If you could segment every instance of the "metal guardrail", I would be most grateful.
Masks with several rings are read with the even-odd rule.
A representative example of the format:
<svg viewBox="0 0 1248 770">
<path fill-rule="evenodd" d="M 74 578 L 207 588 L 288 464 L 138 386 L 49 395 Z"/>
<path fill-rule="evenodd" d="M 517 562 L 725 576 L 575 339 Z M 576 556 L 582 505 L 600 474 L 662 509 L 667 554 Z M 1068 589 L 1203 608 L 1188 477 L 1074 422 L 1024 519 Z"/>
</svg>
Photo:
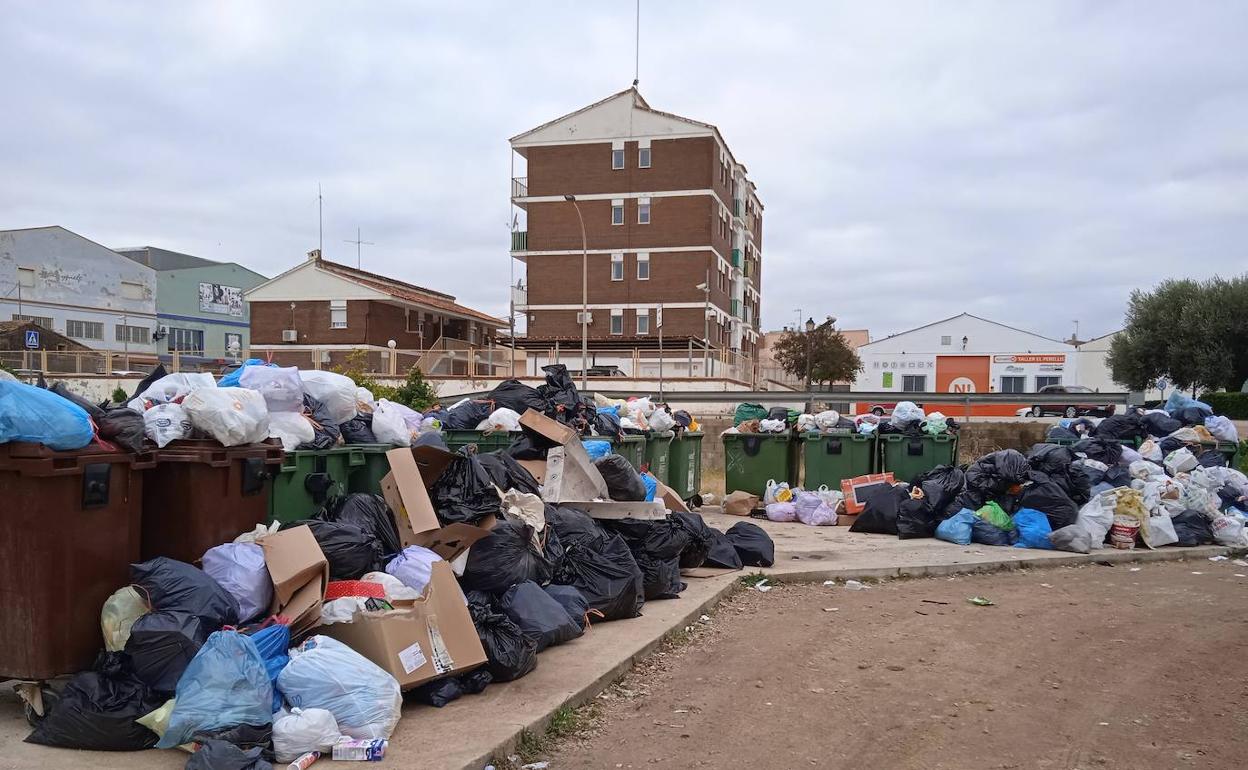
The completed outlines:
<svg viewBox="0 0 1248 770">
<path fill-rule="evenodd" d="M 1130 393 L 1125 392 L 1077 394 L 999 393 L 910 393 L 867 391 L 744 391 L 732 390 L 710 391 L 681 391 L 677 392 L 667 389 L 663 399 L 668 403 L 721 403 L 730 401 L 766 404 L 801 404 L 809 400 L 820 402 L 843 402 L 891 404 L 907 400 L 922 404 L 948 404 L 961 405 L 994 404 L 1059 405 L 1092 403 L 1101 404 L 1126 405 L 1130 403 Z M 609 398 L 650 397 L 658 399 L 658 390 L 616 390 L 604 388 L 592 388 L 586 394 L 599 393 Z M 484 398 L 491 391 L 479 391 L 460 395 L 455 398 Z"/>
</svg>

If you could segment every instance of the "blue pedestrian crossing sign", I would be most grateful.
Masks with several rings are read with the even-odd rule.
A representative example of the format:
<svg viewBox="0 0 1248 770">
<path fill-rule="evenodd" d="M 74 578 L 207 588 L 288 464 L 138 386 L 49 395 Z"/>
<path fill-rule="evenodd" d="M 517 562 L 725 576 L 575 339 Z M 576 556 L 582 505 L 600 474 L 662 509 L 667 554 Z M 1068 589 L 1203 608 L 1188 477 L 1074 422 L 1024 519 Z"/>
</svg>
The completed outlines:
<svg viewBox="0 0 1248 770">
<path fill-rule="evenodd" d="M 25 347 L 29 349 L 35 349 L 39 348 L 39 332 L 35 330 L 27 330 L 25 333 Z"/>
</svg>

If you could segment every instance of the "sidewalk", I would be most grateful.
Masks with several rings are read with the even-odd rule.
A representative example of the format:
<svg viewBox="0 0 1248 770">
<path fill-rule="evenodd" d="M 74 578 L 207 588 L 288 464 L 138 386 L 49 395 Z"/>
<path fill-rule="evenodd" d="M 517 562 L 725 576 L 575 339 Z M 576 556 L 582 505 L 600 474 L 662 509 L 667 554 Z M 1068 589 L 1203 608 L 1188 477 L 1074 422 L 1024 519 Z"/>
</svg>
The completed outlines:
<svg viewBox="0 0 1248 770">
<path fill-rule="evenodd" d="M 966 572 L 1057 566 L 1088 562 L 1118 562 L 1208 558 L 1231 550 L 1220 546 L 1123 551 L 1102 550 L 1089 555 L 974 545 L 963 547 L 932 539 L 900 540 L 889 536 L 852 534 L 844 527 L 819 528 L 749 519 L 766 529 L 776 543 L 776 567 L 766 570 L 755 569 L 703 579 L 687 579 L 688 587 L 678 600 L 647 602 L 640 618 L 597 625 L 582 638 L 541 653 L 537 670 L 519 681 L 489 687 L 482 695 L 467 696 L 440 710 L 417 704 L 407 705 L 383 765 L 481 770 L 496 753 L 506 753 L 523 729 L 541 733 L 552 714 L 564 705 L 578 705 L 597 695 L 636 661 L 653 650 L 665 635 L 692 623 L 735 587 L 740 576 L 757 570 L 793 581 L 859 578 L 918 577 Z M 0 768 L 89 767 L 111 770 L 172 770 L 183 767 L 187 756 L 181 752 L 157 751 L 115 754 L 65 751 L 21 743 L 29 731 L 16 697 L 7 691 L 0 696 Z M 725 530 L 742 518 L 703 511 L 709 525 Z"/>
</svg>

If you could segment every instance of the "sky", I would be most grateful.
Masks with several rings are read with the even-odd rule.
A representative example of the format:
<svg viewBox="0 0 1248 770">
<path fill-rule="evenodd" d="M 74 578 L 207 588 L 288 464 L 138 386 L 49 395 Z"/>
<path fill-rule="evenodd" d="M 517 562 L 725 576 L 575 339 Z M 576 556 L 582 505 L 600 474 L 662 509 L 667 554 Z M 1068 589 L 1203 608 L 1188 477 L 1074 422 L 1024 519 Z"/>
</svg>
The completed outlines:
<svg viewBox="0 0 1248 770">
<path fill-rule="evenodd" d="M 1168 278 L 1238 274 L 1248 264 L 1248 2 L 1082 2 L 664 2 L 641 0 L 640 90 L 653 107 L 715 124 L 758 187 L 764 211 L 762 319 L 765 329 L 833 314 L 841 328 L 868 328 L 874 339 L 966 311 L 1056 338 L 1097 336 L 1120 328 L 1129 293 Z M 510 137 L 628 87 L 634 75 L 634 4 L 556 0 L 460 2 L 48 2 L 0 0 L 0 89 L 8 108 L 0 126 L 0 229 L 59 224 L 109 246 L 154 245 L 278 274 L 317 246 L 317 185 L 324 190 L 324 256 L 354 265 L 359 227 L 364 268 L 454 294 L 464 303 L 500 315 L 507 311 Z"/>
</svg>

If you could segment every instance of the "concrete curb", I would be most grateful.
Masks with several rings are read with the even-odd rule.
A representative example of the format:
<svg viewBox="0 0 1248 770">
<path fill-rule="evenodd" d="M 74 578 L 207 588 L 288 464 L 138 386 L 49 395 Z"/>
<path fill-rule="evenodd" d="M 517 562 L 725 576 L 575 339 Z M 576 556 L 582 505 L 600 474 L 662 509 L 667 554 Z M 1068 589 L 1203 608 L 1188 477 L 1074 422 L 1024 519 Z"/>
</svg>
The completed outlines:
<svg viewBox="0 0 1248 770">
<path fill-rule="evenodd" d="M 518 725 L 511 736 L 462 766 L 463 770 L 480 770 L 495 759 L 513 753 L 523 733 L 543 734 L 557 711 L 566 707 L 578 707 L 592 700 L 623 676 L 639 661 L 653 653 L 665 639 L 712 611 L 724 598 L 742 589 L 738 578 L 759 571 L 778 583 L 806 583 L 830 580 L 880 580 L 904 578 L 920 578 L 1028 569 L 1039 569 L 1102 563 L 1116 564 L 1149 563 L 1203 559 L 1218 555 L 1233 557 L 1243 555 L 1248 549 L 1219 546 L 1201 546 L 1188 548 L 1170 548 L 1158 550 L 1136 549 L 1125 551 L 1104 549 L 1088 554 L 1065 554 L 1061 556 L 1038 556 L 1013 559 L 997 559 L 971 563 L 920 565 L 879 568 L 833 568 L 788 572 L 767 568 L 743 571 L 715 579 L 725 580 L 724 585 L 683 614 L 660 633 L 629 656 L 598 675 L 553 708 Z"/>
</svg>

